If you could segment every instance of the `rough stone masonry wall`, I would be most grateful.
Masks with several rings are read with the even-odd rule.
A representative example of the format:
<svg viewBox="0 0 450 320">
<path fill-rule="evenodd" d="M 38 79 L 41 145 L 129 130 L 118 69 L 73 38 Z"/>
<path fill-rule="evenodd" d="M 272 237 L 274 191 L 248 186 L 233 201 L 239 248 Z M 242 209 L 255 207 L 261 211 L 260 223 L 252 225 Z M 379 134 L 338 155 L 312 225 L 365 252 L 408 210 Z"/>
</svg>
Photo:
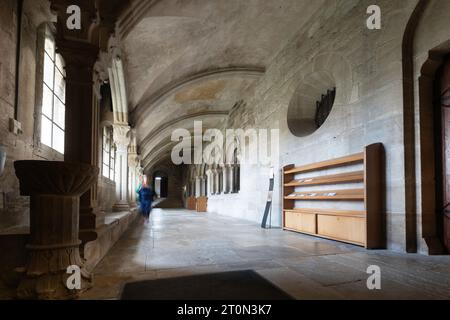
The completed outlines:
<svg viewBox="0 0 450 320">
<path fill-rule="evenodd" d="M 281 225 L 280 189 L 281 185 L 279 169 L 288 164 L 300 165 L 361 152 L 366 145 L 379 142 L 384 144 L 386 151 L 386 182 L 387 236 L 389 250 L 405 251 L 405 208 L 402 83 L 402 38 L 408 20 L 418 0 L 393 1 L 389 0 L 371 1 L 330 0 L 327 7 L 314 15 L 306 25 L 273 60 L 264 76 L 246 96 L 247 106 L 238 110 L 230 121 L 233 127 L 280 128 L 280 154 L 279 163 L 275 165 L 276 175 L 272 224 Z M 333 77 L 337 88 L 337 97 L 334 108 L 324 125 L 310 136 L 299 138 L 290 133 L 287 124 L 288 105 L 297 88 L 307 90 L 309 84 L 316 85 L 314 78 L 319 72 L 326 72 Z M 242 216 L 249 220 L 260 222 L 267 195 L 268 169 L 255 167 L 241 167 L 241 193 L 233 196 L 233 209 L 223 204 L 227 196 L 209 198 L 209 209 L 222 214 Z M 382 12 L 382 30 L 366 29 L 367 7 L 373 4 L 380 5 Z M 326 206 L 315 202 L 315 206 Z"/>
<path fill-rule="evenodd" d="M 13 164 L 14 160 L 33 159 L 44 159 L 51 160 L 61 158 L 58 155 L 35 148 L 33 140 L 34 131 L 36 60 L 37 29 L 42 22 L 52 20 L 46 1 L 36 0 L 24 0 L 24 7 L 22 25 L 22 47 L 20 59 L 20 68 L 18 112 L 18 120 L 22 125 L 23 133 L 17 136 L 9 131 L 9 119 L 14 118 L 16 62 L 17 28 L 17 0 L 1 0 L 0 5 L 0 145 L 6 148 L 7 159 L 4 173 L 0 177 L 0 232 L 15 230 L 19 227 L 25 227 L 29 225 L 29 201 L 27 197 L 21 197 L 19 193 L 19 184 L 14 172 Z"/>
</svg>

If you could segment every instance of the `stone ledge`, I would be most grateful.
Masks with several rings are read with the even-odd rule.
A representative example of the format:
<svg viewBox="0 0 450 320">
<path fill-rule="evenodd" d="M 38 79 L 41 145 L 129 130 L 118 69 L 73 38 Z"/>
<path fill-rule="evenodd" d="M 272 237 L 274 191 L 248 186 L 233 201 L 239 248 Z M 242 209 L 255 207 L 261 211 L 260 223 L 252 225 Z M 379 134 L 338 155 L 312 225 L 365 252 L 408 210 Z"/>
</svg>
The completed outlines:
<svg viewBox="0 0 450 320">
<path fill-rule="evenodd" d="M 119 212 L 107 213 L 105 216 L 105 224 L 100 227 L 96 230 L 98 235 L 97 240 L 87 243 L 84 249 L 84 259 L 86 260 L 85 267 L 87 271 L 92 272 L 97 264 L 101 261 L 106 254 L 128 228 L 138 215 L 137 209 L 132 209 L 131 211 L 125 212 Z"/>
</svg>

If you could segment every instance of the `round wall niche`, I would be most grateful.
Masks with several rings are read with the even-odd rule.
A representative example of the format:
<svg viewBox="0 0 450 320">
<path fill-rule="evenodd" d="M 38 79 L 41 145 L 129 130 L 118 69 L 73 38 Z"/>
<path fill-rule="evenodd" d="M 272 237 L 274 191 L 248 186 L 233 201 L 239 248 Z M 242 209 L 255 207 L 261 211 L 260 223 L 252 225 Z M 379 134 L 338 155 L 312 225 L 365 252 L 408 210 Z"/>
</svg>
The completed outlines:
<svg viewBox="0 0 450 320">
<path fill-rule="evenodd" d="M 330 112 L 335 102 L 336 90 L 336 83 L 332 75 L 324 71 L 319 71 L 305 77 L 294 93 L 289 105 L 288 110 L 287 119 L 288 127 L 292 134 L 298 137 L 304 137 L 313 133 L 324 123 Z"/>
<path fill-rule="evenodd" d="M 290 131 L 294 136 L 301 137 L 305 137 L 311 135 L 324 124 L 335 106 L 341 106 L 350 102 L 353 89 L 352 67 L 346 58 L 337 53 L 323 53 L 315 58 L 310 65 L 313 71 L 301 77 L 300 83 L 297 86 L 289 103 L 287 115 L 287 124 Z"/>
</svg>

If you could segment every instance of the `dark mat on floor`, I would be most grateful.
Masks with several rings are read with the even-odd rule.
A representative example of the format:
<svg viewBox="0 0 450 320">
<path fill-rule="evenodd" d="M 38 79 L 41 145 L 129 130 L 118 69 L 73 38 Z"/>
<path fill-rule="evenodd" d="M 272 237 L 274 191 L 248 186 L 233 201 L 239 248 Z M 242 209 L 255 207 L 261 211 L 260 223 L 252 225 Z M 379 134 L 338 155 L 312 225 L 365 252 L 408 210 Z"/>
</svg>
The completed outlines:
<svg viewBox="0 0 450 320">
<path fill-rule="evenodd" d="M 281 290 L 252 270 L 241 271 L 200 275 L 176 278 L 161 279 L 130 283 L 126 284 L 123 289 L 121 297 L 122 300 L 293 300 L 293 298 Z"/>
</svg>

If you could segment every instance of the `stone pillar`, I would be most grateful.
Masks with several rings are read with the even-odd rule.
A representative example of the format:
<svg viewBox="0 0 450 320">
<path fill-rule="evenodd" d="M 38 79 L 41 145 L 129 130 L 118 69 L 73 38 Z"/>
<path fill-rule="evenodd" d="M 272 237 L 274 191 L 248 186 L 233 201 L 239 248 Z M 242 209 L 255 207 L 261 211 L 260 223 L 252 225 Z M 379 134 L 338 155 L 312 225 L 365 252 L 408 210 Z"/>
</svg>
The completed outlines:
<svg viewBox="0 0 450 320">
<path fill-rule="evenodd" d="M 210 196 L 211 192 L 210 190 L 211 188 L 210 189 L 211 183 L 211 174 L 209 170 L 206 172 L 205 185 L 205 194 L 207 197 Z"/>
<path fill-rule="evenodd" d="M 229 173 L 230 169 L 228 165 L 225 165 L 223 168 L 223 190 L 224 194 L 226 194 L 230 193 L 229 177 Z"/>
<path fill-rule="evenodd" d="M 139 159 L 137 153 L 129 153 L 128 156 L 128 168 L 129 166 L 128 173 L 129 171 L 128 178 L 128 186 L 129 202 L 131 207 L 134 207 L 136 204 L 136 190 L 138 186 L 139 174 Z"/>
<path fill-rule="evenodd" d="M 218 168 L 217 171 L 218 171 L 217 178 L 217 194 L 222 194 L 223 192 L 223 184 L 224 186 L 223 180 L 224 182 L 223 170 L 222 168 Z"/>
<path fill-rule="evenodd" d="M 31 196 L 30 207 L 30 234 L 26 269 L 17 291 L 17 296 L 22 299 L 68 299 L 77 298 L 79 294 L 91 286 L 92 279 L 83 268 L 84 262 L 80 256 L 79 223 L 79 214 L 80 196 L 84 193 L 97 181 L 98 173 L 98 168 L 89 165 L 46 161 L 18 161 L 14 164 L 20 183 L 21 195 Z M 80 271 L 80 288 L 71 290 L 66 286 L 69 275 L 67 271 L 70 266 L 76 268 Z"/>
<path fill-rule="evenodd" d="M 129 202 L 131 207 L 135 207 L 137 203 L 137 196 L 136 191 L 138 187 L 143 181 L 143 168 L 141 167 L 141 163 L 140 158 L 138 154 L 137 147 L 136 134 L 135 130 L 131 129 L 130 132 L 130 143 L 128 151 L 128 157 L 129 187 L 128 185 Z"/>
<path fill-rule="evenodd" d="M 195 177 L 195 195 L 194 195 L 197 199 L 197 197 L 201 197 L 202 195 L 202 184 L 201 177 Z"/>
<path fill-rule="evenodd" d="M 194 177 L 191 181 L 191 188 L 190 195 L 191 197 L 195 197 L 196 193 L 196 188 L 195 179 Z"/>
<path fill-rule="evenodd" d="M 217 169 L 215 169 L 211 172 L 213 172 L 213 195 L 219 194 L 218 182 L 219 180 L 219 174 Z"/>
<path fill-rule="evenodd" d="M 99 49 L 95 46 L 86 42 L 66 40 L 59 38 L 56 39 L 57 52 L 61 54 L 65 61 L 66 77 L 65 153 L 64 158 L 65 162 L 78 163 L 83 163 L 98 167 L 98 140 L 99 112 L 98 102 L 93 93 L 93 68 L 97 58 Z M 94 183 L 80 199 L 80 236 L 84 243 L 96 239 L 97 235 L 95 231 L 99 224 L 97 217 L 100 211 L 97 205 L 97 183 Z"/>
<path fill-rule="evenodd" d="M 208 176 L 208 196 L 211 196 L 213 194 L 213 190 L 214 178 L 212 171 L 209 171 Z"/>
<path fill-rule="evenodd" d="M 207 189 L 206 184 L 207 178 L 206 176 L 202 176 L 201 179 L 201 196 L 206 197 L 207 197 Z"/>
<path fill-rule="evenodd" d="M 231 165 L 229 171 L 230 190 L 230 193 L 235 193 L 235 186 L 234 175 L 235 165 Z"/>
<path fill-rule="evenodd" d="M 130 208 L 128 200 L 128 147 L 130 142 L 130 138 L 128 134 L 130 130 L 130 126 L 120 125 L 113 125 L 113 137 L 116 147 L 116 168 L 115 172 L 116 192 L 116 202 L 113 207 L 113 210 L 118 212 L 123 211 L 128 211 Z"/>
<path fill-rule="evenodd" d="M 213 170 L 212 171 L 212 194 L 215 195 L 217 194 L 217 178 L 218 178 L 217 174 L 217 170 L 215 169 Z"/>
</svg>

